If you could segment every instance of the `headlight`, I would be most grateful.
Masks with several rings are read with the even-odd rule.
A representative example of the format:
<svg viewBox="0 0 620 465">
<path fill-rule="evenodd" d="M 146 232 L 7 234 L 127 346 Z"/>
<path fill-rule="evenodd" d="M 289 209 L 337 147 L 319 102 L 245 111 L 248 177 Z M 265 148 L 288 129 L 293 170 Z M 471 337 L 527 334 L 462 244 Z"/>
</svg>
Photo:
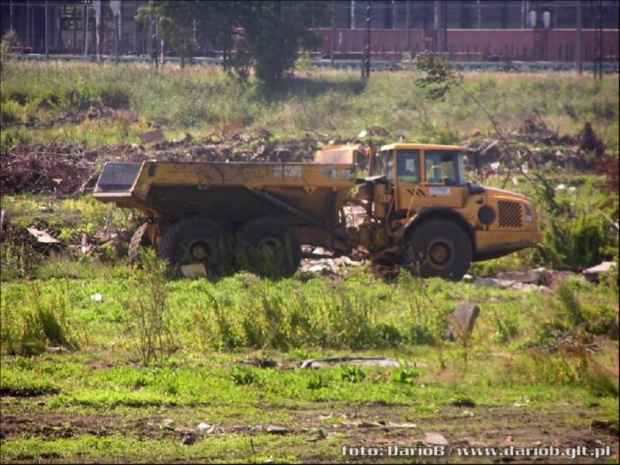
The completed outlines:
<svg viewBox="0 0 620 465">
<path fill-rule="evenodd" d="M 529 223 L 533 223 L 534 221 L 534 217 L 531 205 L 525 204 L 525 214 L 526 222 Z"/>
</svg>

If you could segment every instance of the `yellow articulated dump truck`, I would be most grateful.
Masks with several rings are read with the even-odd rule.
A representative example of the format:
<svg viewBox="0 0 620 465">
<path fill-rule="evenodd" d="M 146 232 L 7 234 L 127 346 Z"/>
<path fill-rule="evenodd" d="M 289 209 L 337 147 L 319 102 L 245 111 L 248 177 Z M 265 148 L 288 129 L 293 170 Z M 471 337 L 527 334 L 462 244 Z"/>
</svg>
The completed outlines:
<svg viewBox="0 0 620 465">
<path fill-rule="evenodd" d="M 396 143 L 373 150 L 362 150 L 359 145 L 328 147 L 318 152 L 313 163 L 235 163 L 179 162 L 107 163 L 99 178 L 93 196 L 98 200 L 140 210 L 145 221 L 133 236 L 129 249 L 130 261 L 136 260 L 141 246 L 154 246 L 159 255 L 178 265 L 203 264 L 208 272 L 215 272 L 230 262 L 264 276 L 277 277 L 294 275 L 302 257 L 302 244 L 329 250 L 335 255 L 363 252 L 371 259 L 388 256 L 398 265 L 405 266 L 422 276 L 460 280 L 473 262 L 498 257 L 537 244 L 542 238 L 536 227 L 536 210 L 532 202 L 522 195 L 468 183 L 465 177 L 464 149 L 456 146 Z M 367 165 L 368 176 L 360 178 L 360 165 Z"/>
</svg>

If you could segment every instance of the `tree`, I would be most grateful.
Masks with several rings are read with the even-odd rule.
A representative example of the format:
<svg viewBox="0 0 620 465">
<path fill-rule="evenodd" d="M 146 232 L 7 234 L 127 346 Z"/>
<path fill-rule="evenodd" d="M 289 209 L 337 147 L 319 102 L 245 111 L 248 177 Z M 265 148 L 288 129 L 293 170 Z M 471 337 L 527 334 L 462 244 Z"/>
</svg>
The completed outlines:
<svg viewBox="0 0 620 465">
<path fill-rule="evenodd" d="M 230 50 L 231 35 L 237 36 L 237 51 L 240 59 L 245 54 L 254 64 L 257 79 L 266 86 L 270 87 L 284 76 L 285 72 L 293 67 L 299 49 L 312 47 L 319 43 L 320 38 L 310 30 L 311 27 L 325 24 L 328 19 L 327 2 L 323 1 L 298 2 L 294 1 L 262 1 L 257 0 L 219 1 L 213 0 L 209 1 L 187 0 L 183 1 L 165 0 L 151 1 L 150 6 L 140 9 L 138 17 L 143 22 L 147 21 L 151 7 L 159 20 L 160 34 L 183 57 L 191 56 L 194 50 L 193 33 L 194 21 L 212 43 L 225 50 Z M 238 59 L 232 63 L 241 69 L 248 64 L 248 60 Z"/>
<path fill-rule="evenodd" d="M 319 43 L 320 38 L 309 29 L 315 24 L 326 21 L 326 2 L 303 2 L 281 1 L 238 1 L 234 9 L 239 25 L 243 28 L 251 56 L 255 61 L 256 77 L 264 84 L 269 87 L 282 78 L 286 71 L 293 67 L 299 49 L 313 47 Z"/>
<path fill-rule="evenodd" d="M 149 27 L 150 32 L 150 18 L 152 13 L 159 20 L 159 31 L 161 38 L 172 46 L 182 59 L 182 65 L 184 65 L 185 58 L 192 56 L 194 51 L 193 31 L 194 21 L 203 10 L 201 2 L 197 1 L 154 1 L 152 0 L 148 7 L 141 7 L 138 11 L 138 15 L 136 19 Z"/>
</svg>

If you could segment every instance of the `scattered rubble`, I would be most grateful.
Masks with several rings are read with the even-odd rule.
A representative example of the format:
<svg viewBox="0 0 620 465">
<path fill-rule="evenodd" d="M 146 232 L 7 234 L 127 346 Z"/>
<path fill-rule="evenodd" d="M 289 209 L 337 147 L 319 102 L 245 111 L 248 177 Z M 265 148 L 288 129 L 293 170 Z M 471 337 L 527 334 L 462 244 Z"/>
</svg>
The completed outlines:
<svg viewBox="0 0 620 465">
<path fill-rule="evenodd" d="M 445 437 L 442 435 L 438 433 L 432 432 L 427 432 L 429 433 L 425 433 L 425 440 L 424 442 L 429 445 L 449 445 L 449 444 Z"/>
<path fill-rule="evenodd" d="M 54 194 L 64 196 L 80 195 L 85 193 L 87 189 L 93 188 L 102 162 L 114 160 L 123 161 L 143 161 L 148 158 L 138 147 L 125 144 L 119 144 L 97 149 L 90 148 L 80 145 L 70 145 L 53 142 L 46 144 L 19 145 L 0 157 L 0 196 L 24 193 L 43 194 Z"/>
<path fill-rule="evenodd" d="M 455 309 L 450 319 L 450 326 L 446 333 L 446 338 L 452 341 L 458 340 L 467 337 L 473 330 L 475 322 L 480 313 L 480 309 L 477 305 L 469 303 L 462 303 Z"/>
<path fill-rule="evenodd" d="M 595 283 L 599 281 L 601 276 L 602 275 L 609 272 L 617 267 L 616 262 L 610 261 L 605 261 L 597 265 L 587 269 L 583 270 L 583 274 L 587 280 Z"/>
<path fill-rule="evenodd" d="M 214 432 L 215 430 L 215 425 L 210 425 L 206 423 L 202 422 L 197 426 L 199 431 L 205 434 L 210 434 Z"/>
<path fill-rule="evenodd" d="M 303 259 L 299 270 L 326 275 L 341 275 L 345 271 L 347 267 L 358 267 L 363 265 L 365 262 L 362 258 L 355 260 L 346 256 L 339 257 L 333 258 L 309 259 Z"/>
<path fill-rule="evenodd" d="M 207 278 L 207 271 L 203 263 L 199 263 L 195 264 L 185 265 L 181 266 L 181 271 L 184 277 L 191 279 L 202 277 Z"/>
<path fill-rule="evenodd" d="M 468 145 L 473 153 L 472 166 L 482 178 L 490 176 L 505 174 L 506 170 L 522 170 L 526 172 L 530 169 L 547 169 L 553 166 L 578 170 L 594 170 L 597 164 L 596 159 L 601 160 L 606 156 L 605 147 L 590 123 L 586 123 L 583 130 L 577 137 L 570 135 L 561 135 L 549 129 L 544 121 L 539 115 L 534 117 L 526 118 L 519 129 L 510 133 L 504 134 L 506 143 L 518 147 L 516 159 L 509 159 L 505 147 L 498 139 L 485 137 L 479 132 L 474 133 L 463 145 Z M 594 153 L 595 157 L 587 156 Z"/>
<path fill-rule="evenodd" d="M 231 161 L 240 162 L 311 161 L 321 142 L 308 133 L 304 137 L 278 141 L 272 140 L 272 135 L 261 127 L 248 134 L 235 134 L 226 137 L 213 135 L 197 140 L 189 134 L 177 141 L 167 141 L 159 128 L 141 135 L 142 144 L 152 144 L 148 149 L 141 145 L 123 143 L 97 148 L 53 142 L 45 144 L 21 144 L 7 151 L 0 159 L 0 196 L 23 193 L 50 194 L 65 196 L 81 195 L 93 188 L 103 163 L 108 161 L 125 162 L 140 162 L 148 160 L 167 161 Z"/>
<path fill-rule="evenodd" d="M 505 280 L 514 281 L 518 283 L 525 284 L 549 285 L 551 281 L 551 273 L 543 267 L 529 270 L 523 272 L 519 271 L 501 272 L 497 274 L 496 278 L 499 280 Z"/>
<path fill-rule="evenodd" d="M 522 271 L 499 272 L 495 278 L 487 277 L 482 277 L 470 278 L 476 287 L 488 287 L 496 289 L 509 289 L 523 291 L 528 291 L 551 292 L 550 287 L 555 280 L 579 276 L 578 274 L 568 271 L 552 271 L 541 267 L 534 269 Z"/>
<path fill-rule="evenodd" d="M 29 233 L 35 237 L 36 237 L 37 241 L 38 242 L 48 244 L 57 243 L 61 242 L 53 237 L 48 233 L 47 232 L 38 230 L 34 228 L 26 228 Z"/>
<path fill-rule="evenodd" d="M 369 366 L 390 367 L 400 367 L 401 363 L 396 360 L 389 358 L 365 357 L 330 357 L 332 358 L 320 359 L 310 359 L 302 361 L 300 364 L 300 369 L 313 368 L 321 368 L 331 366 L 336 366 L 344 364 Z M 412 367 L 426 367 L 425 363 L 411 362 L 406 365 Z"/>
<path fill-rule="evenodd" d="M 79 195 L 93 187 L 102 164 L 107 161 L 138 162 L 152 159 L 160 161 L 199 161 L 288 162 L 311 161 L 320 146 L 350 142 L 354 139 L 319 133 L 307 133 L 300 137 L 279 141 L 267 130 L 259 127 L 247 132 L 222 132 L 198 139 L 188 134 L 180 140 L 167 141 L 160 125 L 154 124 L 152 130 L 140 135 L 142 145 L 123 143 L 95 148 L 54 142 L 45 144 L 22 144 L 7 151 L 0 160 L 0 195 L 23 193 L 48 193 L 60 195 Z M 605 147 L 589 122 L 578 137 L 561 136 L 549 129 L 540 117 L 527 118 L 519 130 L 506 136 L 510 140 L 526 145 L 517 164 L 525 169 L 543 167 L 551 164 L 594 169 L 595 159 L 584 155 L 594 153 L 599 161 L 605 156 Z M 508 164 L 498 139 L 485 139 L 479 132 L 462 145 L 469 145 L 474 153 L 473 167 L 484 175 L 500 173 Z M 123 111 L 104 108 L 92 108 L 83 114 L 67 116 L 79 122 L 84 119 L 123 118 L 133 121 L 136 117 Z M 377 143 L 397 137 L 384 128 L 374 126 L 363 132 Z"/>
<path fill-rule="evenodd" d="M 283 426 L 273 425 L 268 425 L 265 430 L 267 434 L 280 435 L 284 435 L 289 433 L 292 431 L 288 428 Z"/>
</svg>

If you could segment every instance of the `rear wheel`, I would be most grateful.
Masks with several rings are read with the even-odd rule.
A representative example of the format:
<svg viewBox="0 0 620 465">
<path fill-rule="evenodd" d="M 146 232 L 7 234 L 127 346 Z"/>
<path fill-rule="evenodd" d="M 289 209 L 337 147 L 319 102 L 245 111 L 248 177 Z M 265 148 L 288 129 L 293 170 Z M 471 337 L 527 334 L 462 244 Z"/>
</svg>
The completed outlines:
<svg viewBox="0 0 620 465">
<path fill-rule="evenodd" d="M 237 233 L 237 237 L 239 248 L 239 260 L 241 266 L 258 275 L 274 279 L 291 276 L 295 273 L 301 261 L 301 247 L 298 239 L 294 232 L 283 222 L 272 218 L 258 218 L 243 225 Z"/>
<path fill-rule="evenodd" d="M 449 220 L 438 219 L 426 221 L 415 228 L 408 237 L 407 244 L 411 253 L 411 257 L 414 267 L 414 271 L 418 271 L 422 277 L 441 277 L 445 279 L 457 281 L 461 279 L 467 271 L 471 263 L 472 257 L 472 245 L 467 235 L 460 226 Z"/>
<path fill-rule="evenodd" d="M 181 265 L 196 264 L 200 263 L 204 264 L 208 272 L 215 273 L 220 273 L 226 262 L 227 255 L 226 234 L 224 230 L 219 224 L 204 218 L 188 218 L 177 222 L 164 231 L 159 248 L 159 256 L 168 259 L 171 263 Z"/>
<path fill-rule="evenodd" d="M 140 250 L 144 247 L 148 247 L 152 246 L 152 242 L 148 234 L 148 230 L 149 224 L 145 223 L 139 227 L 133 235 L 129 244 L 128 257 L 129 263 L 134 264 L 138 262 L 139 258 L 139 254 Z"/>
</svg>

